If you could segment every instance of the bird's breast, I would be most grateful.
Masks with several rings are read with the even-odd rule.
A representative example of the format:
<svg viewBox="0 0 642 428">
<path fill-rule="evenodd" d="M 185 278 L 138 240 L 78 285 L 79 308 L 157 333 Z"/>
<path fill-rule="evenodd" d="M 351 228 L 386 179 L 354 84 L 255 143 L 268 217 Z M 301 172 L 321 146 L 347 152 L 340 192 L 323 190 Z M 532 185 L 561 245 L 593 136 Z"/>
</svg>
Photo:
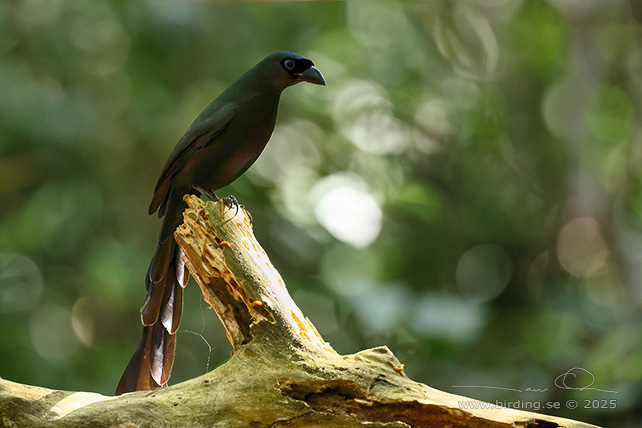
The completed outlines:
<svg viewBox="0 0 642 428">
<path fill-rule="evenodd" d="M 249 168 L 256 160 L 264 148 L 267 141 L 260 146 L 253 146 L 243 147 L 232 155 L 227 162 L 224 163 L 222 170 L 223 175 L 232 178 L 230 182 L 234 180 Z M 230 183 L 225 183 L 226 185 Z"/>
<path fill-rule="evenodd" d="M 246 99 L 236 109 L 235 114 L 226 126 L 199 149 L 187 162 L 185 166 L 175 179 L 175 183 L 181 183 L 189 187 L 202 187 L 214 191 L 231 183 L 247 170 L 256 160 L 264 149 L 270 138 L 275 125 L 278 102 L 278 98 L 268 97 L 255 95 Z"/>
<path fill-rule="evenodd" d="M 265 147 L 271 135 L 273 128 L 273 124 L 265 126 L 250 126 L 246 129 L 239 128 L 236 123 L 217 136 L 216 140 L 199 151 L 195 161 L 188 168 L 191 182 L 198 186 L 214 190 L 226 186 L 235 180 L 241 175 L 254 163 Z"/>
</svg>

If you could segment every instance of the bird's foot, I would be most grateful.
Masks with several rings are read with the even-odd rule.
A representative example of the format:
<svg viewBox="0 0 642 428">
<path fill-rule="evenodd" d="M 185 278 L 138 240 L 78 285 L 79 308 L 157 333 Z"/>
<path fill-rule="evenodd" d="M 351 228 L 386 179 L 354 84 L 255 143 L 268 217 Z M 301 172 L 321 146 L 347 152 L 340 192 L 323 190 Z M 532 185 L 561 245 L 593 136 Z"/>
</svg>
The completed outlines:
<svg viewBox="0 0 642 428">
<path fill-rule="evenodd" d="M 230 195 L 220 200 L 222 201 L 221 202 L 221 217 L 224 218 L 225 210 L 226 212 L 225 208 L 230 209 L 235 209 L 234 215 L 231 217 L 234 218 L 238 213 L 240 205 L 236 197 L 232 195 Z"/>
<path fill-rule="evenodd" d="M 237 199 L 234 195 L 230 195 L 222 199 L 223 204 L 227 207 L 231 209 L 231 208 L 235 208 L 236 211 L 238 211 L 240 205 Z"/>
<path fill-rule="evenodd" d="M 223 218 L 224 216 L 224 208 L 226 207 L 229 209 L 236 209 L 233 218 L 237 215 L 240 208 L 246 213 L 250 220 L 250 223 L 252 223 L 252 217 L 249 211 L 243 205 L 239 203 L 236 197 L 232 195 L 230 195 L 222 199 L 221 212 Z"/>
<path fill-rule="evenodd" d="M 196 188 L 194 188 L 198 191 L 203 195 L 207 196 L 210 200 L 215 202 L 221 199 L 215 193 L 210 190 L 198 187 Z"/>
</svg>

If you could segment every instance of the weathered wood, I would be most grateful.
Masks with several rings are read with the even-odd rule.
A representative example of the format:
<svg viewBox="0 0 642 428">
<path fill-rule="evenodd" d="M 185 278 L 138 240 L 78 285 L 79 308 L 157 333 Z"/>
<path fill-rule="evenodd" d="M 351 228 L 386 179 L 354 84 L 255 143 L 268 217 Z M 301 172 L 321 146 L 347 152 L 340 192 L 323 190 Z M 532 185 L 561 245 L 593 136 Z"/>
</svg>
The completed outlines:
<svg viewBox="0 0 642 428">
<path fill-rule="evenodd" d="M 439 391 L 411 380 L 404 373 L 403 366 L 385 346 L 345 356 L 338 355 L 303 314 L 290 297 L 283 281 L 254 237 L 250 223 L 242 209 L 228 209 L 219 202 L 204 202 L 190 195 L 186 200 L 190 208 L 184 214 L 184 223 L 175 234 L 187 266 L 201 288 L 207 302 L 214 308 L 224 325 L 234 349 L 233 357 L 211 372 L 186 382 L 152 392 L 138 392 L 116 397 L 107 397 L 92 393 L 56 391 L 0 380 L 0 427 L 271 427 L 486 427 L 560 427 L 589 428 L 590 424 L 510 409 L 493 409 L 475 400 Z"/>
</svg>

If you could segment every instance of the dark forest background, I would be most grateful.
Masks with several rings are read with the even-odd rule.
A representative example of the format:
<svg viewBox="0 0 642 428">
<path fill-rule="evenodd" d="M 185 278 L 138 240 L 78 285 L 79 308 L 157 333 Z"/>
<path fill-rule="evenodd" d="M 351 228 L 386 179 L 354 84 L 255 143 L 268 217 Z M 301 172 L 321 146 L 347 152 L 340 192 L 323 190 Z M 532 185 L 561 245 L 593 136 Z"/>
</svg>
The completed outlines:
<svg viewBox="0 0 642 428">
<path fill-rule="evenodd" d="M 156 179 L 171 149 L 197 114 L 225 87 L 270 52 L 289 49 L 311 58 L 326 76 L 327 87 L 300 85 L 284 92 L 276 131 L 264 154 L 244 176 L 218 194 L 234 194 L 253 214 L 254 230 L 301 308 L 340 354 L 385 344 L 393 350 L 411 378 L 453 393 L 529 409 L 559 401 L 561 409 L 540 411 L 609 426 L 642 427 L 642 104 L 642 10 L 622 0 L 547 0 L 235 2 L 179 1 L 24 0 L 0 2 L 0 376 L 13 381 L 55 388 L 112 393 L 140 335 L 139 309 L 145 295 L 143 280 L 161 222 L 146 214 Z M 193 282 L 188 286 L 172 384 L 201 374 L 226 360 L 231 350 L 220 324 Z"/>
</svg>

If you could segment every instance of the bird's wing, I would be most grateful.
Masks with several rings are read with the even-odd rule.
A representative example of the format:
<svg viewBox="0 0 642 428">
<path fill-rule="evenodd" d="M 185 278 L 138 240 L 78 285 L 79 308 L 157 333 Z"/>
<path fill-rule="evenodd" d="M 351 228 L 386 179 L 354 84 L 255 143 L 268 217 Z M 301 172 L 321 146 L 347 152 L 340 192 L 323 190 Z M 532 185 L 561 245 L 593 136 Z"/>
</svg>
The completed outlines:
<svg viewBox="0 0 642 428">
<path fill-rule="evenodd" d="M 235 103 L 228 103 L 218 107 L 215 100 L 199 115 L 181 138 L 170 155 L 160 175 L 149 210 L 149 214 L 153 214 L 163 203 L 166 200 L 169 193 L 172 177 L 183 167 L 195 152 L 210 143 L 215 141 L 215 137 L 223 131 L 234 116 L 237 109 Z M 159 216 L 164 214 L 162 207 Z"/>
</svg>

